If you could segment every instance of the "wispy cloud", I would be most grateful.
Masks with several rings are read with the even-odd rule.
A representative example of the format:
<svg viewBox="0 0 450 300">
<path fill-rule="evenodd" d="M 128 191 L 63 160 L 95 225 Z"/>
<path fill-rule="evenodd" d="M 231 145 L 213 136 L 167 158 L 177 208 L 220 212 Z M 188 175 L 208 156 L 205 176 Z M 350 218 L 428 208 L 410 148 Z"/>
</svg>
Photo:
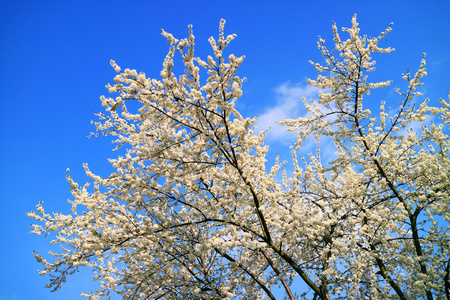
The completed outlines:
<svg viewBox="0 0 450 300">
<path fill-rule="evenodd" d="M 279 86 L 275 89 L 277 102 L 275 106 L 267 108 L 258 118 L 256 122 L 257 128 L 261 131 L 263 131 L 270 127 L 270 129 L 267 134 L 267 139 L 274 141 L 281 141 L 289 143 L 293 141 L 296 137 L 294 133 L 287 131 L 287 127 L 279 125 L 278 122 L 285 119 L 294 119 L 308 114 L 303 104 L 302 97 L 317 99 L 319 89 L 309 85 L 301 84 L 292 85 L 292 84 L 288 82 Z"/>
<path fill-rule="evenodd" d="M 0 296 L 0 300 L 9 300 L 18 299 L 20 298 L 16 295 L 18 294 L 13 294 L 9 296 Z"/>
</svg>

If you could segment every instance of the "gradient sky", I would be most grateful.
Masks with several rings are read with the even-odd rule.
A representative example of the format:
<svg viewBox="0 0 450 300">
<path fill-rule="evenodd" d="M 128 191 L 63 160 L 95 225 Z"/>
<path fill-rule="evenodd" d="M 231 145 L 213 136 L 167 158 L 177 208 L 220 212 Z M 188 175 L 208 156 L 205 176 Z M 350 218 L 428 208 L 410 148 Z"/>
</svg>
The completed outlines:
<svg viewBox="0 0 450 300">
<path fill-rule="evenodd" d="M 216 37 L 220 18 L 226 19 L 225 34 L 237 33 L 237 38 L 230 45 L 228 54 L 247 55 L 239 74 L 248 78 L 243 88 L 244 94 L 238 106 L 246 117 L 260 115 L 265 126 L 273 125 L 274 120 L 302 115 L 300 96 L 313 97 L 314 91 L 306 85 L 306 78 L 317 76 L 308 60 L 321 61 L 316 42 L 319 35 L 331 42 L 331 21 L 336 20 L 338 27 L 349 26 L 353 14 L 357 14 L 362 34 L 376 36 L 393 22 L 393 30 L 380 45 L 397 48 L 394 53 L 378 57 L 377 78 L 401 83 L 401 74 L 408 68 L 418 69 L 423 52 L 427 52 L 428 72 L 423 90 L 429 99 L 446 98 L 450 87 L 450 0 L 366 1 L 212 1 L 187 1 L 119 0 L 95 1 L 0 0 L 0 142 L 0 193 L 2 208 L 0 212 L 1 247 L 0 252 L 0 300 L 23 299 L 80 299 L 79 290 L 87 291 L 91 285 L 89 271 L 76 274 L 59 292 L 53 293 L 43 287 L 49 278 L 39 276 L 36 270 L 40 267 L 32 255 L 33 250 L 43 253 L 49 249 L 48 240 L 28 234 L 32 220 L 25 216 L 42 199 L 48 211 L 70 212 L 70 208 L 66 201 L 71 197 L 65 177 L 67 167 L 76 181 L 85 183 L 82 164 L 87 162 L 95 173 L 106 175 L 110 169 L 106 159 L 116 155 L 110 151 L 113 147 L 107 138 L 86 138 L 95 128 L 89 121 L 96 120 L 93 112 L 102 110 L 99 97 L 106 93 L 105 85 L 113 80 L 115 73 L 108 63 L 112 58 L 123 68 L 137 69 L 152 77 L 158 77 L 168 45 L 160 34 L 160 27 L 179 38 L 187 37 L 188 24 L 193 24 L 198 56 L 211 54 L 207 39 L 212 35 Z M 267 142 L 275 149 L 292 139 L 275 127 Z"/>
</svg>

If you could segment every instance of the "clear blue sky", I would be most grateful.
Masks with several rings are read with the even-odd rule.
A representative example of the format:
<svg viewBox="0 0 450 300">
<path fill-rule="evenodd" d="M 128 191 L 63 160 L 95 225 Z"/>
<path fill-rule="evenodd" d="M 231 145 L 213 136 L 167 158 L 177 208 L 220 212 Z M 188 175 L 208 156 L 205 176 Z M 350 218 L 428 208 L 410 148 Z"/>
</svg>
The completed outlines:
<svg viewBox="0 0 450 300">
<path fill-rule="evenodd" d="M 379 77 L 399 82 L 401 73 L 419 66 L 422 52 L 426 52 L 428 64 L 425 93 L 429 98 L 445 97 L 450 89 L 450 20 L 450 4 L 449 0 L 365 1 L 212 1 L 178 1 L 128 0 L 88 1 L 2 0 L 0 8 L 0 142 L 0 193 L 2 208 L 0 212 L 1 245 L 0 250 L 0 300 L 21 299 L 81 299 L 78 293 L 89 285 L 90 272 L 79 274 L 56 294 L 43 287 L 48 280 L 37 275 L 39 266 L 32 255 L 32 249 L 43 253 L 48 247 L 48 240 L 27 234 L 31 220 L 24 215 L 42 199 L 48 210 L 68 212 L 69 186 L 64 179 L 66 168 L 70 168 L 74 178 L 82 183 L 86 180 L 81 163 L 88 162 L 93 172 L 106 175 L 110 167 L 105 159 L 115 156 L 111 152 L 112 145 L 104 138 L 86 139 L 94 128 L 89 121 L 95 119 L 94 112 L 102 109 L 98 97 L 106 93 L 105 85 L 116 75 L 108 60 L 113 59 L 123 68 L 132 68 L 145 72 L 150 76 L 158 76 L 168 46 L 158 30 L 162 28 L 178 37 L 186 37 L 188 24 L 193 24 L 198 55 L 209 54 L 208 38 L 212 35 L 217 36 L 219 19 L 227 19 L 226 34 L 237 33 L 237 39 L 229 46 L 229 51 L 246 57 L 240 75 L 248 77 L 240 107 L 246 116 L 262 115 L 270 122 L 278 111 L 281 116 L 301 113 L 301 108 L 292 100 L 311 93 L 305 86 L 306 78 L 317 75 L 308 60 L 321 61 L 316 42 L 319 35 L 330 41 L 332 20 L 337 22 L 338 27 L 349 26 L 352 15 L 356 12 L 363 33 L 373 36 L 378 34 L 394 21 L 393 29 L 382 45 L 397 48 L 393 54 L 378 58 Z M 271 144 L 284 144 L 279 134 L 271 137 Z"/>
</svg>

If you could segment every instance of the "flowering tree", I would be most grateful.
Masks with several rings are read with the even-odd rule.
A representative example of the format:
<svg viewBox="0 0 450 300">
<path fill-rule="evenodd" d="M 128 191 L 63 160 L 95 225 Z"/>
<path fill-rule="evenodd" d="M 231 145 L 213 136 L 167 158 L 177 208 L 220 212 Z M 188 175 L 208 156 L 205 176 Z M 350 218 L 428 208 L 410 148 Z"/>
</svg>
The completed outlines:
<svg viewBox="0 0 450 300">
<path fill-rule="evenodd" d="M 269 147 L 264 145 L 265 134 L 255 132 L 255 118 L 244 119 L 235 108 L 235 103 L 242 95 L 241 87 L 245 79 L 236 75 L 244 57 L 224 56 L 224 51 L 235 35 L 224 36 L 222 20 L 218 40 L 209 39 L 214 55 L 204 60 L 194 56 L 194 38 L 191 27 L 188 38 L 179 40 L 162 30 L 170 46 L 159 80 L 147 78 L 145 74 L 127 69 L 123 72 L 115 62 L 110 62 L 118 74 L 108 88 L 110 93 L 119 93 L 116 98 L 101 97 L 107 112 L 99 114 L 98 133 L 113 136 L 125 155 L 109 160 L 116 171 L 106 177 L 95 175 L 85 165 L 86 173 L 94 182 L 94 187 L 80 186 L 68 175 L 73 197 L 71 214 L 46 214 L 41 203 L 28 215 L 39 222 L 33 226 L 33 234 L 53 234 L 52 244 L 60 244 L 61 250 L 49 261 L 35 253 L 36 259 L 44 265 L 40 275 L 50 274 L 49 286 L 55 290 L 61 287 L 67 276 L 82 267 L 92 268 L 101 288 L 83 295 L 90 299 L 108 298 L 116 292 L 125 299 L 274 299 L 274 287 L 281 287 L 289 299 L 450 299 L 450 168 L 448 126 L 450 122 L 450 105 L 442 99 L 440 107 L 429 107 L 426 100 L 418 104 L 420 80 L 426 73 L 424 59 L 414 76 L 407 72 L 403 77 L 408 83 L 405 91 L 398 90 L 400 103 L 393 113 L 383 104 L 373 114 L 364 102 L 372 89 L 388 87 L 391 81 L 373 83 L 368 81 L 368 74 L 375 70 L 372 52 L 389 53 L 394 49 L 378 47 L 378 43 L 392 28 L 375 38 L 360 37 L 355 15 L 351 28 L 342 29 L 349 37 L 344 41 L 333 24 L 335 50 L 329 51 L 322 38 L 317 44 L 326 64 L 312 63 L 320 74 L 308 83 L 322 90 L 318 102 L 303 100 L 309 117 L 280 122 L 299 135 L 292 153 L 293 172 L 281 171 L 284 164 L 278 161 L 267 171 L 265 158 Z M 298 160 L 302 141 L 311 137 L 317 139 L 317 151 Z M 186 72 L 177 78 L 173 72 L 176 55 L 181 55 Z M 319 140 L 334 145 L 337 154 L 321 156 Z"/>
</svg>

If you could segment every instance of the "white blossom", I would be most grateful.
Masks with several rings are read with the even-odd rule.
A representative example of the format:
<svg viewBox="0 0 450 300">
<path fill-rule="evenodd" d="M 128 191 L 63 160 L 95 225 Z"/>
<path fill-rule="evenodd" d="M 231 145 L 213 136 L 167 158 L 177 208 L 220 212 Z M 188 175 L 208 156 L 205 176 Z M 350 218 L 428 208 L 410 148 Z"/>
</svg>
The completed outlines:
<svg viewBox="0 0 450 300">
<path fill-rule="evenodd" d="M 244 78 L 237 74 L 245 56 L 223 55 L 235 35 L 224 36 L 224 20 L 220 21 L 219 39 L 209 38 L 212 52 L 205 60 L 194 56 L 195 39 L 190 25 L 188 38 L 178 40 L 171 34 L 161 30 L 170 45 L 158 80 L 129 69 L 123 70 L 111 59 L 111 65 L 118 73 L 107 90 L 115 96 L 100 98 L 105 110 L 95 123 L 98 134 L 109 135 L 123 152 L 111 161 L 114 172 L 104 177 L 97 175 L 85 165 L 86 174 L 94 184 L 79 185 L 67 174 L 72 194 L 70 214 L 46 213 L 41 202 L 27 215 L 35 220 L 31 233 L 51 237 L 51 244 L 60 245 L 59 252 L 49 252 L 49 260 L 33 253 L 44 269 L 39 274 L 52 276 L 48 287 L 58 290 L 70 274 L 84 267 L 93 269 L 100 288 L 81 295 L 89 299 L 115 298 L 114 293 L 125 299 L 275 299 L 274 291 L 277 286 L 285 291 L 285 299 L 448 299 L 450 270 L 450 165 L 448 127 L 450 123 L 450 104 L 442 99 L 438 107 L 428 106 L 428 99 L 418 104 L 422 77 L 426 76 L 425 57 L 416 72 L 403 74 L 408 89 L 398 91 L 397 98 L 381 101 L 372 112 L 366 104 L 373 88 L 389 88 L 392 78 L 378 82 L 369 82 L 370 73 L 376 71 L 372 53 L 390 53 L 392 48 L 383 48 L 378 44 L 389 31 L 390 27 L 374 38 L 362 36 L 354 15 L 350 28 L 344 28 L 342 38 L 336 24 L 332 25 L 334 49 L 329 51 L 323 38 L 319 38 L 318 47 L 324 58 L 324 63 L 311 63 L 319 73 L 316 79 L 307 80 L 311 85 L 321 90 L 318 101 L 303 99 L 306 113 L 299 118 L 280 122 L 298 135 L 292 155 L 293 173 L 288 173 L 280 159 L 267 171 L 265 132 L 255 133 L 256 118 L 243 118 L 234 105 L 242 96 Z M 302 153 L 302 141 L 310 139 L 317 140 L 315 153 Z M 175 55 L 181 56 L 186 71 L 177 78 L 174 73 Z M 320 140 L 329 140 L 334 154 L 324 153 Z M 306 289 L 295 287 L 298 280 L 304 281 Z M 397 111 L 388 108 L 400 101 Z"/>
</svg>

